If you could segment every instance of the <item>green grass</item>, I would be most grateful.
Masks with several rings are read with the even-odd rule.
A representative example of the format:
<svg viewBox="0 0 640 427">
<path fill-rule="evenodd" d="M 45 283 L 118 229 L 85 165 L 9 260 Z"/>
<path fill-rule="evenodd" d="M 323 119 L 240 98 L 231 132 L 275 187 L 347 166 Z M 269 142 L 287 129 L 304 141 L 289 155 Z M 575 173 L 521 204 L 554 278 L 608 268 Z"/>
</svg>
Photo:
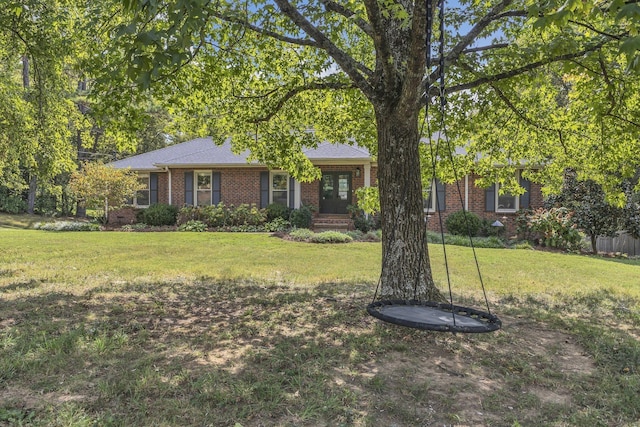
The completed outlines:
<svg viewBox="0 0 640 427">
<path fill-rule="evenodd" d="M 471 336 L 422 332 L 383 324 L 365 314 L 379 275 L 381 251 L 379 242 L 323 245 L 285 241 L 265 234 L 193 233 L 53 232 L 0 228 L 0 426 L 90 426 L 184 425 L 243 426 L 495 425 L 632 426 L 640 419 L 640 279 L 640 262 L 544 252 L 501 249 L 477 249 L 479 260 L 494 312 L 502 317 L 505 327 L 497 333 Z M 470 249 L 448 245 L 447 249 L 456 303 L 483 306 Z M 430 246 L 436 280 L 446 284 L 441 247 Z"/>
</svg>

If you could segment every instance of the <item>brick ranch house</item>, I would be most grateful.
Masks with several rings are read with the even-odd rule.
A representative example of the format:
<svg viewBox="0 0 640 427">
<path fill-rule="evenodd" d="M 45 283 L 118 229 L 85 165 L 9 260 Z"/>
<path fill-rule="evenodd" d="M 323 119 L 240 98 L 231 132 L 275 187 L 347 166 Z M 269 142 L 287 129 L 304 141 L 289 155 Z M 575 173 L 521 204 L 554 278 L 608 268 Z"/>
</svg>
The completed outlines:
<svg viewBox="0 0 640 427">
<path fill-rule="evenodd" d="M 155 203 L 171 204 L 176 206 L 217 204 L 222 202 L 228 205 L 253 204 L 263 208 L 272 202 L 298 209 L 302 204 L 314 206 L 316 210 L 314 225 L 318 228 L 340 228 L 349 223 L 348 206 L 357 203 L 355 189 L 362 187 L 375 186 L 377 181 L 377 166 L 367 149 L 354 145 L 335 144 L 324 142 L 303 152 L 311 162 L 321 170 L 322 178 L 316 182 L 305 183 L 297 181 L 281 170 L 270 170 L 264 165 L 247 160 L 248 152 L 237 154 L 232 152 L 229 139 L 219 146 L 210 138 L 200 138 L 109 163 L 116 168 L 127 168 L 136 172 L 145 188 L 137 193 L 132 201 L 135 208 L 144 208 Z M 520 196 L 498 195 L 499 183 L 485 189 L 474 186 L 476 175 L 467 175 L 458 183 L 462 193 L 462 204 L 456 184 L 433 183 L 437 186 L 438 201 L 431 197 L 425 198 L 425 211 L 431 230 L 439 230 L 436 208 L 440 210 L 444 221 L 448 215 L 464 208 L 491 221 L 500 220 L 511 234 L 514 230 L 516 213 L 519 209 L 542 206 L 542 195 L 539 185 L 520 179 L 527 192 Z M 131 223 L 135 220 L 133 210 L 124 208 L 109 213 L 110 223 Z"/>
</svg>

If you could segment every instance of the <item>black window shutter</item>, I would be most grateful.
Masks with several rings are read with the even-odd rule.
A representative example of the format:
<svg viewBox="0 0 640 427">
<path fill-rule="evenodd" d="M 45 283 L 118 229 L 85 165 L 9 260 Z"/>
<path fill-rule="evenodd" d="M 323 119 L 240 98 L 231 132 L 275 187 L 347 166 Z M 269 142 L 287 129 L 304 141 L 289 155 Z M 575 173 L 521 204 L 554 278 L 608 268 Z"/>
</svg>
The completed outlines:
<svg viewBox="0 0 640 427">
<path fill-rule="evenodd" d="M 485 190 L 485 211 L 490 212 L 494 212 L 495 210 L 495 191 L 496 185 L 494 184 Z"/>
<path fill-rule="evenodd" d="M 260 172 L 260 208 L 266 208 L 269 202 L 269 171 L 265 172 Z"/>
<path fill-rule="evenodd" d="M 436 180 L 437 204 L 436 208 L 439 211 L 445 211 L 446 209 L 445 184 L 438 180 Z"/>
<path fill-rule="evenodd" d="M 157 204 L 158 202 L 158 173 L 150 173 L 150 204 Z"/>
<path fill-rule="evenodd" d="M 212 175 L 212 204 L 215 205 L 219 204 L 221 201 L 221 173 L 219 172 L 213 172 Z"/>
<path fill-rule="evenodd" d="M 521 177 L 520 178 L 520 184 L 526 191 L 525 193 L 519 196 L 519 205 L 520 209 L 525 209 L 529 208 L 530 204 L 530 198 L 531 182 L 528 180 Z"/>
<path fill-rule="evenodd" d="M 194 176 L 193 172 L 184 172 L 185 190 L 185 205 L 194 205 L 194 188 L 193 190 L 194 182 Z"/>
<path fill-rule="evenodd" d="M 289 177 L 289 208 L 294 209 L 295 207 L 295 181 L 293 177 Z"/>
</svg>

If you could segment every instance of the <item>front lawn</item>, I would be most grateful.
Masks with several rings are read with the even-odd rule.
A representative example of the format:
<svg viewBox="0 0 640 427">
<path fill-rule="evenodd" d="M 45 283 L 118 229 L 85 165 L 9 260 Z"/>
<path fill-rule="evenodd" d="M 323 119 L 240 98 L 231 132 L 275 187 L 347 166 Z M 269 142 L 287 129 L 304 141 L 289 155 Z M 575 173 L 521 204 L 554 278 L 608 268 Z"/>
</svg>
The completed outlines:
<svg viewBox="0 0 640 427">
<path fill-rule="evenodd" d="M 504 320 L 504 328 L 495 334 L 468 336 L 421 332 L 383 324 L 365 314 L 364 307 L 371 301 L 380 269 L 380 243 L 323 245 L 285 241 L 265 234 L 201 233 L 50 232 L 0 228 L 0 425 L 67 426 L 112 425 L 216 426 L 355 425 L 632 425 L 640 416 L 640 340 L 640 262 L 523 250 L 476 249 L 493 310 Z M 470 248 L 447 246 L 455 302 L 483 307 Z M 446 288 L 441 247 L 430 246 L 436 281 Z"/>
</svg>

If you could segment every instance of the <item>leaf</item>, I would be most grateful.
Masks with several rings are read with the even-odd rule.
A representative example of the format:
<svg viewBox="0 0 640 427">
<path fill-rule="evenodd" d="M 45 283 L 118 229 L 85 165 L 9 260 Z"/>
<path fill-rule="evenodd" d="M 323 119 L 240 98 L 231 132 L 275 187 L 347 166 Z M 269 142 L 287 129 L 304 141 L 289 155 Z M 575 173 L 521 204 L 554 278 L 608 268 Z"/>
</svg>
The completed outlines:
<svg viewBox="0 0 640 427">
<path fill-rule="evenodd" d="M 625 40 L 620 46 L 620 52 L 630 56 L 634 55 L 636 52 L 640 51 L 640 35 L 635 37 L 631 37 Z"/>
<path fill-rule="evenodd" d="M 640 20 L 640 5 L 633 3 L 621 7 L 616 17 L 616 23 L 623 19 L 628 19 L 632 22 Z"/>
</svg>

